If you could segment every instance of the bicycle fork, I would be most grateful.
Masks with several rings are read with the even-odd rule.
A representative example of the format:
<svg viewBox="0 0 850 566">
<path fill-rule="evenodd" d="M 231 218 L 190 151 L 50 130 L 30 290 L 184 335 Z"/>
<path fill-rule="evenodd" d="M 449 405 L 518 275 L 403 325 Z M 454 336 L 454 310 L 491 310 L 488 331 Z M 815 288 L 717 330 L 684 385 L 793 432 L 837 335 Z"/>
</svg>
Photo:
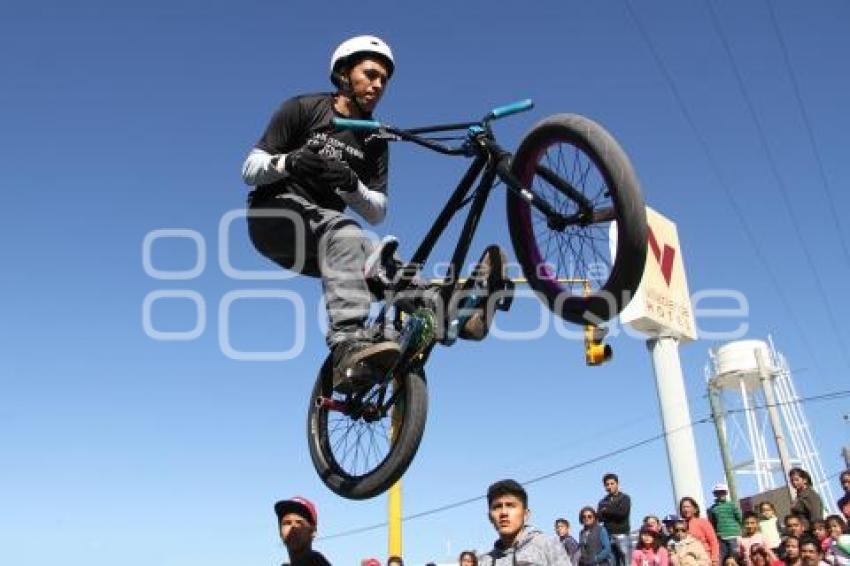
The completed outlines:
<svg viewBox="0 0 850 566">
<path fill-rule="evenodd" d="M 538 163 L 535 167 L 535 173 L 555 189 L 576 204 L 578 211 L 570 215 L 564 215 L 557 211 L 536 193 L 533 188 L 525 186 L 511 171 L 513 155 L 502 149 L 493 142 L 487 142 L 489 149 L 495 157 L 495 172 L 508 188 L 529 204 L 541 212 L 547 218 L 547 225 L 550 229 L 563 232 L 570 225 L 585 225 L 600 222 L 615 220 L 616 218 L 613 208 L 607 209 L 595 210 L 591 201 L 581 192 L 546 166 Z"/>
</svg>

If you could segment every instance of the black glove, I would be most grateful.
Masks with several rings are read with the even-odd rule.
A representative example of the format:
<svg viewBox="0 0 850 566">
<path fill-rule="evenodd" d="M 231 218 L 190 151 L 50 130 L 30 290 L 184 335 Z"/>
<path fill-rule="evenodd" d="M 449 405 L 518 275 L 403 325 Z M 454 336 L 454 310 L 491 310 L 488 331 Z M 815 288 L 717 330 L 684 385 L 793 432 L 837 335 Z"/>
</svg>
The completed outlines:
<svg viewBox="0 0 850 566">
<path fill-rule="evenodd" d="M 336 160 L 327 160 L 325 170 L 318 174 L 318 180 L 332 190 L 337 189 L 346 192 L 353 192 L 358 188 L 359 180 L 355 172 L 345 162 Z"/>
<path fill-rule="evenodd" d="M 295 150 L 287 154 L 284 161 L 284 167 L 285 171 L 298 177 L 304 180 L 308 180 L 319 175 L 325 171 L 327 167 L 328 161 L 306 146 Z"/>
</svg>

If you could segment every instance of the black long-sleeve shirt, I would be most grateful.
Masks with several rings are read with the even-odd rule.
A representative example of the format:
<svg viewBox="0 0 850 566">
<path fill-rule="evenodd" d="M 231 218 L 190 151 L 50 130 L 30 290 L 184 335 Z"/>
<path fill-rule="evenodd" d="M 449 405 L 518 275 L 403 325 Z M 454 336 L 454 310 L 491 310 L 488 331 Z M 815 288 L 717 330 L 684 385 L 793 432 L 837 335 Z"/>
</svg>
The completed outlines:
<svg viewBox="0 0 850 566">
<path fill-rule="evenodd" d="M 600 520 L 611 535 L 628 534 L 630 531 L 630 509 L 631 505 L 630 498 L 627 494 L 619 491 L 613 494 L 609 494 L 599 501 L 597 513 Z"/>
<path fill-rule="evenodd" d="M 243 165 L 243 179 L 250 185 L 258 186 L 257 192 L 264 194 L 293 193 L 323 208 L 343 211 L 347 203 L 371 223 L 375 224 L 383 218 L 386 207 L 389 153 L 387 141 L 370 133 L 346 129 L 338 130 L 332 125 L 333 117 L 343 117 L 335 111 L 333 96 L 330 92 L 297 96 L 286 100 L 274 114 L 260 139 Z M 326 158 L 346 162 L 359 178 L 358 189 L 351 193 L 330 192 L 324 187 L 316 185 L 309 179 L 300 179 L 286 173 L 278 173 L 269 163 L 273 155 L 285 155 L 306 145 Z"/>
</svg>

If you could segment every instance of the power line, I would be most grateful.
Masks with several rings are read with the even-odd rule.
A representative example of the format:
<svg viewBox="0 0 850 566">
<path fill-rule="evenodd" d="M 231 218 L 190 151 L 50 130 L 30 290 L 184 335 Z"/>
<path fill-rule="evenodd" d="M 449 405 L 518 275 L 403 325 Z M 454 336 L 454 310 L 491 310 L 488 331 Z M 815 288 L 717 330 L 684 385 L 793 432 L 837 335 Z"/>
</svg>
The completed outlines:
<svg viewBox="0 0 850 566">
<path fill-rule="evenodd" d="M 707 417 L 667 432 L 663 432 L 628 445 L 551 472 L 520 483 L 524 485 L 530 485 L 586 466 L 611 457 L 627 452 L 651 443 L 666 436 L 709 421 L 711 417 Z M 444 511 L 461 507 L 485 499 L 486 495 L 479 495 L 401 518 L 403 522 L 422 517 L 437 514 Z M 319 540 L 325 540 L 344 537 L 385 527 L 389 522 L 384 522 L 337 533 L 319 538 Z"/>
<path fill-rule="evenodd" d="M 521 483 L 526 486 L 591 464 L 640 447 L 662 438 L 667 435 L 683 430 L 708 421 L 710 416 L 665 433 L 663 432 L 648 438 L 640 440 L 626 446 L 588 459 L 555 471 L 531 479 Z M 462 500 L 403 517 L 401 521 L 407 521 L 461 507 L 485 499 L 484 494 Z M 327 540 L 335 538 L 340 538 L 385 527 L 389 524 L 385 521 L 379 523 L 325 536 L 319 537 L 319 540 Z"/>
<path fill-rule="evenodd" d="M 526 486 L 585 467 L 589 465 L 633 450 L 649 444 L 665 437 L 694 427 L 712 421 L 712 416 L 708 415 L 686 425 L 639 440 L 627 445 L 539 476 L 530 479 L 520 483 Z M 441 513 L 445 511 L 465 506 L 478 501 L 485 499 L 486 495 L 478 495 L 406 516 L 402 518 L 403 522 Z M 385 521 L 328 535 L 317 538 L 322 541 L 346 537 L 387 527 L 389 522 Z M 787 402 L 777 403 L 771 406 L 781 406 L 787 404 L 831 400 L 850 396 L 850 390 L 843 390 L 825 394 L 803 398 Z M 738 410 L 726 411 L 727 414 L 746 411 L 742 409 Z M 761 407 L 753 407 L 749 410 L 759 408 L 766 408 L 768 404 Z"/>
<path fill-rule="evenodd" d="M 819 176 L 826 196 L 829 203 L 829 211 L 839 238 L 846 262 L 850 267 L 850 252 L 837 213 L 838 207 L 835 202 L 815 138 L 811 122 L 802 99 L 799 83 L 791 65 L 788 50 L 778 24 L 774 9 L 771 0 L 766 0 L 765 3 L 770 16 L 770 20 L 778 41 L 783 56 L 783 60 L 792 84 L 797 104 L 800 110 L 810 144 L 817 164 Z"/>
<path fill-rule="evenodd" d="M 829 401 L 839 399 L 850 396 L 850 390 L 839 391 L 803 398 L 794 399 L 787 401 L 770 404 L 757 405 L 753 405 L 747 408 L 725 410 L 723 414 L 734 414 L 750 412 L 770 408 L 796 404 L 796 403 L 825 401 Z"/>
<path fill-rule="evenodd" d="M 585 466 L 632 450 L 638 448 L 675 433 L 692 428 L 696 425 L 705 423 L 710 421 L 712 417 L 704 417 L 698 420 L 682 426 L 633 443 L 626 446 L 578 463 L 534 478 L 521 483 L 528 485 L 566 473 Z"/>
<path fill-rule="evenodd" d="M 775 273 L 770 266 L 761 250 L 758 240 L 749 225 L 747 219 L 736 200 L 727 181 L 709 148 L 708 144 L 700 132 L 673 80 L 656 49 L 649 35 L 638 18 L 628 0 L 623 0 L 633 24 L 646 45 L 654 62 L 659 69 L 681 113 L 695 138 L 731 207 L 738 220 L 738 225 L 742 227 L 747 240 L 753 249 L 757 260 L 761 265 L 785 310 L 789 313 L 805 350 L 809 353 L 811 359 L 819 374 L 824 373 L 817 359 L 812 353 L 816 351 L 810 341 L 782 288 Z"/>
<path fill-rule="evenodd" d="M 705 0 L 705 4 L 711 17 L 712 24 L 720 40 L 730 64 L 739 89 L 744 100 L 749 114 L 755 125 L 757 134 L 786 211 L 790 218 L 794 233 L 803 251 L 804 258 L 817 287 L 817 293 L 822 302 L 834 335 L 840 344 L 843 357 L 846 365 L 850 369 L 850 356 L 840 327 L 826 298 L 826 289 L 809 251 L 787 189 L 767 140 L 765 132 L 756 112 L 751 98 L 748 93 L 726 37 L 720 26 L 719 20 L 710 0 Z"/>
</svg>

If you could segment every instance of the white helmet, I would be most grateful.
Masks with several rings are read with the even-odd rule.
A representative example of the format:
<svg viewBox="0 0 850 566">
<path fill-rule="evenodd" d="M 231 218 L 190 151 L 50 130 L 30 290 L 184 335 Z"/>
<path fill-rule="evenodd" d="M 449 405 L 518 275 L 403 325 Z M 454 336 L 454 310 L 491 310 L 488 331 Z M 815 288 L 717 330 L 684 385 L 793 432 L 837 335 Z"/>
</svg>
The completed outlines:
<svg viewBox="0 0 850 566">
<path fill-rule="evenodd" d="M 388 77 L 392 76 L 394 69 L 394 59 L 390 47 L 378 37 L 369 35 L 364 35 L 351 38 L 341 43 L 332 54 L 330 65 L 330 80 L 337 87 L 341 87 L 339 70 L 348 65 L 354 56 L 367 55 L 376 55 L 386 63 L 388 68 Z"/>
</svg>

